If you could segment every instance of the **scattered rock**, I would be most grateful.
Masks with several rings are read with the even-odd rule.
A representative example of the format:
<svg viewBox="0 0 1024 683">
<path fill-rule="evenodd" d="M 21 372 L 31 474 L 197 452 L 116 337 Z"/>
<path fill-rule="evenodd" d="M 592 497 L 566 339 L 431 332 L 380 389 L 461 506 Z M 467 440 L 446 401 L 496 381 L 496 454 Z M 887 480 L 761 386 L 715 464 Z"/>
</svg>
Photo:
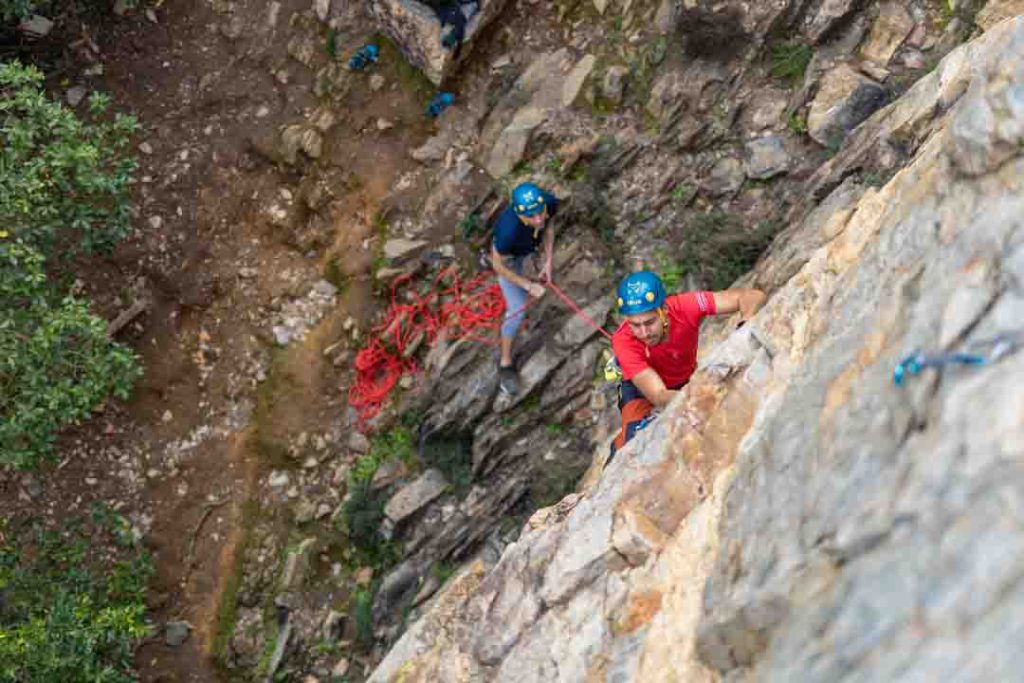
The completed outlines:
<svg viewBox="0 0 1024 683">
<path fill-rule="evenodd" d="M 170 621 L 165 624 L 165 633 L 164 642 L 171 647 L 178 647 L 183 644 L 188 637 L 192 628 L 191 623 L 184 621 Z"/>
<path fill-rule="evenodd" d="M 349 450 L 355 453 L 362 454 L 368 453 L 370 448 L 370 443 L 368 438 L 363 433 L 353 430 L 350 434 L 347 444 Z"/>
<path fill-rule="evenodd" d="M 33 15 L 21 21 L 18 26 L 19 31 L 28 38 L 33 39 L 40 39 L 45 37 L 50 33 L 54 26 L 54 22 L 44 16 L 38 15 Z"/>
<path fill-rule="evenodd" d="M 323 139 L 319 130 L 314 126 L 303 124 L 293 124 L 285 127 L 280 136 L 280 143 L 278 151 L 281 157 L 290 164 L 296 164 L 298 153 L 301 151 L 311 158 L 318 159 L 322 153 Z"/>
<path fill-rule="evenodd" d="M 784 146 L 782 138 L 778 136 L 769 136 L 750 141 L 746 147 L 748 156 L 745 165 L 745 172 L 748 177 L 754 179 L 767 179 L 787 171 L 790 166 L 791 158 Z"/>
<path fill-rule="evenodd" d="M 343 657 L 333 666 L 331 673 L 334 678 L 343 678 L 349 670 L 349 660 Z"/>
<path fill-rule="evenodd" d="M 313 0 L 313 9 L 318 19 L 322 22 L 327 20 L 330 8 L 330 0 Z"/>
<path fill-rule="evenodd" d="M 846 135 L 875 111 L 885 104 L 887 97 L 885 92 L 878 84 L 855 70 L 847 64 L 840 64 L 823 76 L 816 96 L 810 107 L 807 119 L 808 133 L 812 139 L 825 146 L 838 145 Z"/>
<path fill-rule="evenodd" d="M 404 487 L 392 496 L 385 506 L 384 512 L 388 519 L 397 525 L 420 510 L 446 491 L 448 483 L 443 474 L 438 469 L 428 469 L 418 479 Z"/>
<path fill-rule="evenodd" d="M 715 164 L 703 185 L 706 190 L 715 196 L 720 196 L 734 193 L 741 187 L 745 177 L 743 165 L 739 160 L 731 157 L 726 157 L 721 159 Z"/>
<path fill-rule="evenodd" d="M 66 100 L 70 107 L 77 107 L 85 97 L 87 93 L 87 88 L 77 85 L 70 88 L 66 91 Z"/>
<path fill-rule="evenodd" d="M 384 462 L 375 472 L 371 482 L 371 489 L 376 490 L 388 487 L 400 479 L 406 472 L 406 468 L 404 464 L 400 459 L 393 458 Z"/>
<path fill-rule="evenodd" d="M 378 118 L 376 121 L 376 127 L 378 131 L 386 131 L 394 127 L 394 123 L 386 119 L 382 118 Z"/>
<path fill-rule="evenodd" d="M 238 272 L 239 276 L 244 279 L 252 279 L 256 277 L 259 272 L 257 268 L 249 267 L 241 267 Z"/>
<path fill-rule="evenodd" d="M 624 93 L 628 71 L 626 67 L 619 65 L 615 65 L 608 68 L 602 82 L 602 96 L 607 100 L 616 104 L 621 103 Z"/>
<path fill-rule="evenodd" d="M 901 4 L 894 2 L 883 2 L 879 8 L 879 13 L 872 26 L 866 43 L 861 49 L 861 53 L 866 59 L 870 60 L 883 67 L 887 66 L 893 56 L 913 29 L 915 24 L 911 15 Z"/>
<path fill-rule="evenodd" d="M 383 248 L 384 255 L 390 262 L 397 262 L 410 255 L 414 252 L 427 246 L 428 242 L 424 240 L 411 240 L 403 238 L 395 238 L 387 240 Z"/>
<path fill-rule="evenodd" d="M 376 92 L 380 90 L 384 87 L 385 83 L 385 77 L 381 74 L 376 72 L 371 75 L 369 81 L 369 87 L 372 92 Z"/>
<path fill-rule="evenodd" d="M 164 411 L 162 415 L 162 422 L 166 424 L 173 420 L 173 414 L 169 409 Z"/>
<path fill-rule="evenodd" d="M 565 78 L 562 84 L 562 107 L 570 107 L 578 96 L 583 84 L 595 65 L 597 60 L 596 56 L 588 54 L 581 58 Z"/>
<path fill-rule="evenodd" d="M 309 567 L 311 553 L 317 542 L 316 538 L 311 537 L 303 540 L 296 549 L 288 553 L 280 585 L 283 590 L 289 590 L 297 588 L 305 582 Z"/>
<path fill-rule="evenodd" d="M 804 34 L 814 43 L 821 42 L 823 38 L 827 37 L 831 30 L 854 11 L 858 4 L 858 0 L 824 0 L 816 12 L 809 16 L 804 27 Z"/>
<path fill-rule="evenodd" d="M 288 486 L 290 481 L 289 474 L 285 471 L 276 470 L 272 471 L 268 479 L 268 485 L 273 488 L 283 488 Z"/>
<path fill-rule="evenodd" d="M 151 155 L 153 152 L 153 148 L 149 142 L 144 141 L 137 146 L 140 152 L 146 155 Z"/>
</svg>

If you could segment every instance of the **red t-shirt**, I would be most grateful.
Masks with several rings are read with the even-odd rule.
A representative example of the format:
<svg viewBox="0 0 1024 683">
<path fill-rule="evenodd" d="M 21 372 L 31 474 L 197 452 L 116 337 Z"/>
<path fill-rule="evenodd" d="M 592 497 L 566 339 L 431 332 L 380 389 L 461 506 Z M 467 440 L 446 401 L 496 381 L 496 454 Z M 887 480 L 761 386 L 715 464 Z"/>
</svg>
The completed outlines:
<svg viewBox="0 0 1024 683">
<path fill-rule="evenodd" d="M 699 327 L 702 318 L 716 313 L 715 301 L 711 291 L 696 291 L 667 296 L 664 306 L 669 319 L 667 339 L 650 348 L 635 337 L 625 321 L 612 336 L 612 348 L 621 368 L 624 379 L 631 380 L 639 373 L 649 367 L 655 369 L 667 388 L 676 388 L 687 382 L 696 367 Z"/>
</svg>

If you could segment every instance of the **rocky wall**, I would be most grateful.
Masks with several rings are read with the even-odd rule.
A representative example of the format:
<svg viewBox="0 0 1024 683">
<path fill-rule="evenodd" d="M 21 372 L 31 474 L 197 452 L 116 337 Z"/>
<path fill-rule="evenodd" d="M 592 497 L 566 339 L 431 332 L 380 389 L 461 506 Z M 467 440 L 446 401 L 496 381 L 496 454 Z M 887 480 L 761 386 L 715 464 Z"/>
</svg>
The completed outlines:
<svg viewBox="0 0 1024 683">
<path fill-rule="evenodd" d="M 790 680 L 1014 680 L 1020 667 L 1024 607 L 1024 537 L 1018 517 L 1023 497 L 1024 357 L 1011 354 L 990 365 L 926 370 L 896 387 L 892 370 L 910 352 L 992 351 L 984 342 L 1005 334 L 1019 340 L 1024 301 L 1024 17 L 993 26 L 977 40 L 953 51 L 926 77 L 855 131 L 842 151 L 808 181 L 808 201 L 794 212 L 795 221 L 749 279 L 770 289 L 770 301 L 749 326 L 728 333 L 722 325 L 708 328 L 699 373 L 658 422 L 618 455 L 590 487 L 535 515 L 492 570 L 473 564 L 447 586 L 421 620 L 411 627 L 371 676 L 373 681 Z M 864 186 L 850 175 L 867 162 L 887 162 L 893 177 L 881 187 Z"/>
</svg>

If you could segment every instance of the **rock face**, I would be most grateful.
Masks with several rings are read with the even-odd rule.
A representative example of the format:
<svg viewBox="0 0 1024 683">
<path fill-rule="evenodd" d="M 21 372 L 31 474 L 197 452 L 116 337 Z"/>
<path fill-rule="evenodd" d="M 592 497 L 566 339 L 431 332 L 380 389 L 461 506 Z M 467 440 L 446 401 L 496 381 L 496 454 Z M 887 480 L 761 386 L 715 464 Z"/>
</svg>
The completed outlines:
<svg viewBox="0 0 1024 683">
<path fill-rule="evenodd" d="M 411 64 L 417 67 L 436 85 L 440 85 L 445 76 L 449 75 L 458 62 L 470 53 L 475 37 L 481 30 L 499 15 L 508 0 L 480 0 L 479 10 L 467 23 L 465 36 L 457 57 L 452 51 L 443 47 L 441 41 L 441 28 L 437 14 L 427 4 L 411 0 L 370 0 L 370 10 L 382 28 L 401 50 Z"/>
<path fill-rule="evenodd" d="M 842 64 L 827 73 L 820 84 L 818 93 L 811 105 L 807 118 L 808 134 L 816 141 L 823 145 L 832 146 L 842 141 L 843 137 L 884 104 L 886 97 L 884 90 L 876 83 L 846 64 Z"/>
<path fill-rule="evenodd" d="M 577 98 L 583 85 L 596 63 L 594 55 L 585 55 L 574 62 L 565 48 L 554 52 L 539 55 L 521 75 L 511 90 L 498 104 L 485 123 L 481 141 L 488 150 L 483 167 L 494 177 L 499 178 L 510 172 L 521 159 L 535 130 L 561 109 L 570 107 Z"/>
<path fill-rule="evenodd" d="M 599 456 L 590 486 L 535 514 L 491 570 L 476 562 L 454 579 L 379 665 L 370 681 L 492 681 L 939 680 L 1014 680 L 1019 677 L 1024 539 L 1017 509 L 1023 493 L 1024 354 L 1011 354 L 990 365 L 926 370 L 895 387 L 892 369 L 912 350 L 935 353 L 992 348 L 984 340 L 1019 332 L 1024 308 L 1024 171 L 1024 17 L 993 26 L 974 42 L 957 49 L 899 100 L 862 124 L 837 156 L 807 181 L 806 201 L 793 212 L 793 224 L 748 279 L 771 292 L 768 303 L 748 325 L 734 332 L 712 324 L 704 330 L 700 370 L 671 406 L 602 471 Z M 889 159 L 894 176 L 880 187 L 866 187 L 849 179 L 849 169 Z M 447 417 L 450 422 L 474 408 L 465 403 Z M 508 445 L 486 457 L 507 457 Z M 884 151 L 898 140 L 901 153 Z"/>
</svg>

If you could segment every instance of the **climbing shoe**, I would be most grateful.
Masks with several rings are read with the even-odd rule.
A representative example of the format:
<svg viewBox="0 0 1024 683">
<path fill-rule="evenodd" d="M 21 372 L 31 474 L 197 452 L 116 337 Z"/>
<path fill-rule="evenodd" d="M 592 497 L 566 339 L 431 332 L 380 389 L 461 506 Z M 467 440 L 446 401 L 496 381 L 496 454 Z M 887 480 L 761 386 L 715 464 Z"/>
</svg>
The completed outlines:
<svg viewBox="0 0 1024 683">
<path fill-rule="evenodd" d="M 514 396 L 518 394 L 519 390 L 519 379 L 517 371 L 514 366 L 499 366 L 498 374 L 499 380 L 499 390 L 503 393 L 509 396 Z"/>
</svg>

